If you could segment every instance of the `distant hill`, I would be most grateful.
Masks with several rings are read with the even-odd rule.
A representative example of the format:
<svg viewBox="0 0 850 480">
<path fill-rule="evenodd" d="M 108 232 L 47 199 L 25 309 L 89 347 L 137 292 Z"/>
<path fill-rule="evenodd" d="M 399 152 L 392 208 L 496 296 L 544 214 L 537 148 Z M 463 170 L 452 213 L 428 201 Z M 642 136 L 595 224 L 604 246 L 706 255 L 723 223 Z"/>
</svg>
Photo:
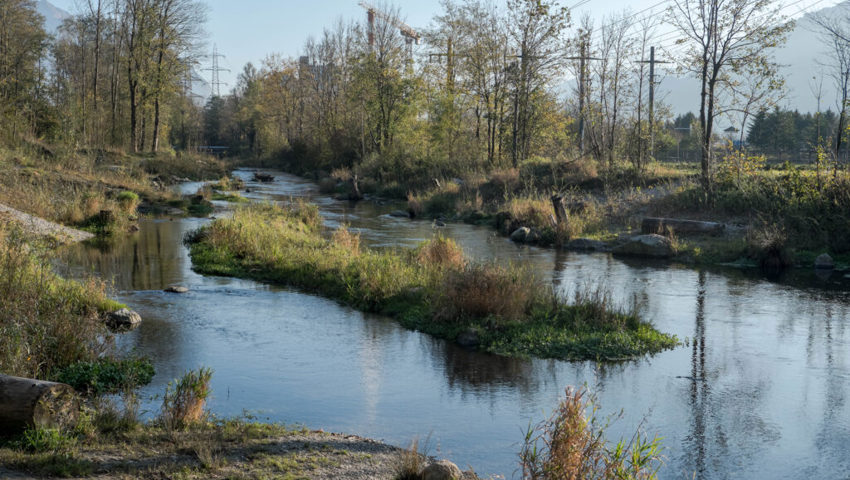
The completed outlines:
<svg viewBox="0 0 850 480">
<path fill-rule="evenodd" d="M 62 22 L 66 19 L 71 17 L 70 13 L 52 4 L 46 0 L 38 0 L 37 5 L 36 3 L 38 13 L 42 15 L 45 19 L 45 30 L 51 34 L 55 34 Z"/>
<path fill-rule="evenodd" d="M 797 20 L 794 30 L 789 34 L 786 43 L 776 50 L 776 60 L 783 65 L 782 73 L 785 78 L 787 94 L 779 106 L 804 112 L 813 112 L 817 110 L 817 102 L 811 86 L 823 77 L 823 94 L 821 102 L 821 110 L 837 109 L 835 81 L 829 77 L 830 71 L 821 64 L 828 63 L 829 47 L 817 33 L 818 29 L 811 17 L 815 14 L 822 14 L 828 16 L 850 16 L 850 0 L 846 0 L 835 6 L 808 13 Z M 662 77 L 658 92 L 659 98 L 666 104 L 671 106 L 675 115 L 691 111 L 696 112 L 699 105 L 699 83 L 693 78 L 677 78 L 673 73 Z M 729 121 L 724 119 L 719 123 L 723 127 L 729 126 Z"/>
</svg>

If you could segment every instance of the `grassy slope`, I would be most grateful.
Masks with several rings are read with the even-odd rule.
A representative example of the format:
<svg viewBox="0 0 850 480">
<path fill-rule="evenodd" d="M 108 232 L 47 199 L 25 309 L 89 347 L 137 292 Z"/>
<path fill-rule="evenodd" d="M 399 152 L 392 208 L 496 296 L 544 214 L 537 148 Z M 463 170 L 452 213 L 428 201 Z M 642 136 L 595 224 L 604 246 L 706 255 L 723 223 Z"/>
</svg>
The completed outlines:
<svg viewBox="0 0 850 480">
<path fill-rule="evenodd" d="M 677 338 L 659 332 L 633 314 L 612 312 L 601 297 L 572 307 L 557 299 L 550 287 L 545 287 L 520 269 L 474 264 L 453 267 L 422 260 L 422 256 L 413 251 L 382 251 L 360 250 L 359 239 L 345 231 L 335 232 L 331 241 L 323 238 L 317 209 L 304 205 L 290 209 L 266 205 L 255 205 L 237 210 L 231 218 L 218 220 L 198 233 L 191 245 L 191 254 L 196 270 L 202 273 L 235 276 L 295 286 L 333 298 L 364 311 L 381 313 L 395 318 L 405 326 L 451 340 L 469 329 L 478 333 L 483 349 L 494 353 L 574 359 L 623 359 L 675 347 Z"/>
</svg>

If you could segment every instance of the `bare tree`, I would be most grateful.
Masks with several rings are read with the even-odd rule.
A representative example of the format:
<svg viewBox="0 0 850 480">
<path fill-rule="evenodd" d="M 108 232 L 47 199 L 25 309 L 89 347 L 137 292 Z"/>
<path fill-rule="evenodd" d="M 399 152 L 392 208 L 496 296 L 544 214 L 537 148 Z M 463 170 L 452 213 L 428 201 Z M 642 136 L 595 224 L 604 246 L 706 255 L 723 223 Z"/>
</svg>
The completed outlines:
<svg viewBox="0 0 850 480">
<path fill-rule="evenodd" d="M 695 74 L 701 83 L 698 125 L 701 144 L 701 180 L 708 201 L 713 202 L 714 182 L 713 131 L 715 118 L 719 113 L 720 92 L 729 85 L 729 79 L 734 73 L 743 71 L 747 66 L 769 65 L 769 49 L 784 41 L 786 34 L 793 26 L 780 12 L 781 7 L 772 0 L 673 0 L 674 4 L 668 11 L 668 19 L 684 37 L 680 42 L 686 49 L 686 54 L 681 60 L 681 67 Z M 767 72 L 755 69 L 747 74 L 766 76 Z"/>
<path fill-rule="evenodd" d="M 828 46 L 830 51 L 828 59 L 824 64 L 830 71 L 830 76 L 834 79 L 837 95 L 837 104 L 839 115 L 833 145 L 833 157 L 838 160 L 843 141 L 844 133 L 847 123 L 847 109 L 850 98 L 850 10 L 842 16 L 816 14 L 811 17 L 820 30 L 821 35 Z"/>
</svg>

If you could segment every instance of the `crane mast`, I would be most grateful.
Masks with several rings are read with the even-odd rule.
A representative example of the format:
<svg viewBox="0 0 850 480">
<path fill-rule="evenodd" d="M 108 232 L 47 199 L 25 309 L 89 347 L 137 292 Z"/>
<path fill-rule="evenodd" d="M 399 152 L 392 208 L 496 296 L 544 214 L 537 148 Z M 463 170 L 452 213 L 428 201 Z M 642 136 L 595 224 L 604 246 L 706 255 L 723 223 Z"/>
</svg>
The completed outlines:
<svg viewBox="0 0 850 480">
<path fill-rule="evenodd" d="M 421 37 L 414 29 L 394 16 L 390 15 L 371 4 L 365 1 L 360 1 L 359 5 L 367 11 L 368 31 L 368 42 L 371 48 L 374 46 L 375 36 L 375 17 L 380 18 L 385 21 L 398 28 L 399 32 L 404 38 L 410 52 L 413 43 L 418 45 Z"/>
</svg>

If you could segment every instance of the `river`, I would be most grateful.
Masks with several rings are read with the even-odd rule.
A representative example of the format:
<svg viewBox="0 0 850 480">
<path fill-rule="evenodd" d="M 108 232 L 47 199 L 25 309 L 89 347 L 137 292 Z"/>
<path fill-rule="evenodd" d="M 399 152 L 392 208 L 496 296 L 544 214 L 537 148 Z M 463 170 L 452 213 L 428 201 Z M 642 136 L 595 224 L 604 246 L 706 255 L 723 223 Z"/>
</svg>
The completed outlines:
<svg viewBox="0 0 850 480">
<path fill-rule="evenodd" d="M 471 257 L 523 262 L 552 279 L 563 293 L 602 282 L 621 304 L 637 297 L 645 315 L 660 330 L 687 339 L 687 345 L 651 357 L 615 364 L 508 358 L 472 352 L 433 337 L 401 328 L 391 320 L 362 313 L 317 296 L 246 280 L 196 275 L 181 237 L 209 220 L 175 218 L 140 221 L 140 231 L 105 250 L 83 245 L 72 247 L 67 256 L 75 273 L 93 272 L 113 282 L 118 297 L 145 318 L 139 329 L 119 336 L 119 347 L 151 357 L 158 372 L 152 384 L 140 390 L 146 416 L 155 415 L 166 383 L 186 370 L 204 365 L 214 369 L 209 410 L 222 417 L 248 412 L 257 418 L 367 436 L 405 447 L 415 437 L 430 440 L 430 454 L 451 459 L 462 468 L 473 467 L 479 474 L 519 478 L 517 453 L 527 427 L 549 415 L 568 386 L 585 384 L 597 396 L 602 416 L 623 413 L 608 430 L 609 439 L 630 436 L 637 429 L 663 437 L 665 463 L 660 478 L 845 478 L 850 470 L 850 435 L 848 314 L 850 281 L 838 272 L 823 277 L 802 269 L 769 281 L 756 273 L 729 269 L 695 269 L 673 264 L 617 260 L 606 254 L 582 254 L 515 245 L 486 228 L 454 223 L 438 230 L 460 243 Z M 435 233 L 434 224 L 388 216 L 399 205 L 339 202 L 318 193 L 314 183 L 274 171 L 277 180 L 266 185 L 248 181 L 250 199 L 281 201 L 304 197 L 317 203 L 328 225 L 348 224 L 361 232 L 364 243 L 374 247 L 414 246 Z M 191 293 L 180 295 L 161 291 L 170 284 L 187 285 Z M 238 170 L 235 174 L 250 181 L 250 170 Z M 193 192 L 199 184 L 186 184 L 181 188 Z"/>
</svg>

